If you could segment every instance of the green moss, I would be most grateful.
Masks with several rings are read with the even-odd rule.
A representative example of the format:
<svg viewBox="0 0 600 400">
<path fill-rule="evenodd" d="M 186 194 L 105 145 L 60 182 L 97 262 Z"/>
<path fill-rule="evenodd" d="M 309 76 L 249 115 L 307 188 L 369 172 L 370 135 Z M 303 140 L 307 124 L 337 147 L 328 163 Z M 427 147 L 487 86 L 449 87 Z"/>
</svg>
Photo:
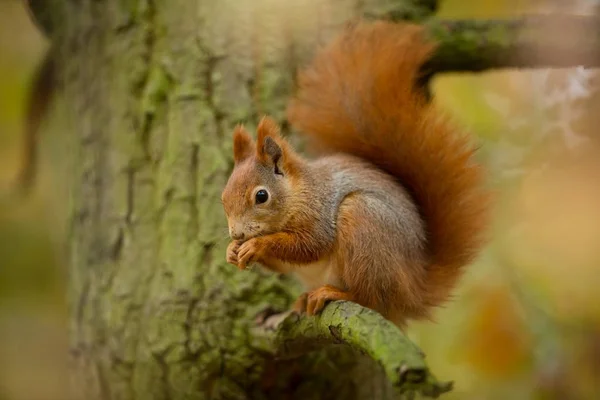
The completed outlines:
<svg viewBox="0 0 600 400">
<path fill-rule="evenodd" d="M 143 91 L 141 101 L 141 112 L 145 115 L 150 117 L 154 115 L 161 103 L 164 102 L 171 86 L 173 82 L 169 78 L 164 68 L 160 65 L 155 64 L 150 67 L 146 84 Z"/>
<path fill-rule="evenodd" d="M 482 40 L 495 43 L 499 46 L 504 48 L 510 46 L 511 43 L 513 43 L 515 34 L 506 26 L 499 24 L 491 27 L 487 36 Z"/>
<path fill-rule="evenodd" d="M 326 306 L 319 316 L 299 318 L 295 313 L 287 317 L 278 328 L 275 341 L 278 357 L 293 357 L 304 353 L 309 349 L 318 349 L 330 344 L 344 344 L 368 355 L 382 366 L 389 381 L 399 393 L 418 392 L 436 396 L 451 389 L 451 383 L 439 383 L 429 371 L 426 365 L 422 351 L 403 334 L 396 326 L 373 311 L 350 302 L 335 301 Z"/>
</svg>

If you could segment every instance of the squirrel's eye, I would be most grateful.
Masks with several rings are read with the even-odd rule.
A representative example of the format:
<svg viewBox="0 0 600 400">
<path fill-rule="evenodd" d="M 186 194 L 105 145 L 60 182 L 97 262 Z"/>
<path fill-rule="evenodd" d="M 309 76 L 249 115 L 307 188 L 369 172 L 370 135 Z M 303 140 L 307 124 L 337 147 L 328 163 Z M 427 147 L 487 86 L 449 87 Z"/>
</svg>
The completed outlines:
<svg viewBox="0 0 600 400">
<path fill-rule="evenodd" d="M 269 196 L 268 192 L 266 190 L 260 189 L 262 190 L 257 191 L 255 197 L 256 204 L 260 204 L 264 203 L 268 200 Z"/>
</svg>

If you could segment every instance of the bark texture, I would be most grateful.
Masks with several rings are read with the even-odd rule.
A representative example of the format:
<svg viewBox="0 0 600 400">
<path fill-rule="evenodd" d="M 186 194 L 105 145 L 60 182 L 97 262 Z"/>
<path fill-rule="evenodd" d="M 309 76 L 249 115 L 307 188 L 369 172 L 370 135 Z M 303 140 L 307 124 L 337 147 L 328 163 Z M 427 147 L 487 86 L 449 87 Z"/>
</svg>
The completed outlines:
<svg viewBox="0 0 600 400">
<path fill-rule="evenodd" d="M 394 398 L 394 391 L 381 365 L 350 347 L 333 347 L 292 360 L 279 360 L 264 348 L 254 332 L 255 317 L 268 307 L 283 311 L 298 292 L 292 281 L 258 271 L 242 272 L 225 263 L 226 223 L 218 197 L 232 167 L 230 132 L 237 122 L 255 121 L 265 112 L 281 120 L 297 66 L 310 55 L 311 50 L 349 19 L 380 7 L 382 2 L 227 0 L 110 0 L 80 1 L 54 0 L 45 4 L 35 2 L 52 34 L 60 88 L 59 102 L 68 113 L 71 146 L 65 145 L 65 156 L 71 162 L 70 270 L 71 344 L 74 384 L 80 399 L 241 399 Z"/>
</svg>

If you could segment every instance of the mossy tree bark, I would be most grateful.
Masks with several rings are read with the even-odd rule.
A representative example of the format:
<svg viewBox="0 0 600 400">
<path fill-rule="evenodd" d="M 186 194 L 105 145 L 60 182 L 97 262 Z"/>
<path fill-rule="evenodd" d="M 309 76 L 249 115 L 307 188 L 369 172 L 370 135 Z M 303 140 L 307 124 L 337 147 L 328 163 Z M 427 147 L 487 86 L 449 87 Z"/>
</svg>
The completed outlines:
<svg viewBox="0 0 600 400">
<path fill-rule="evenodd" d="M 378 6 L 379 2 L 218 0 L 177 1 L 139 0 L 69 1 L 54 0 L 47 3 L 34 2 L 46 25 L 52 27 L 53 50 L 60 84 L 59 102 L 68 113 L 72 144 L 71 204 L 69 249 L 70 269 L 71 338 L 74 386 L 82 399 L 146 399 L 391 398 L 392 390 L 384 370 L 369 357 L 345 348 L 331 348 L 293 360 L 275 360 L 252 333 L 256 315 L 268 307 L 284 310 L 298 292 L 294 284 L 284 278 L 256 271 L 242 272 L 225 263 L 226 225 L 218 197 L 232 167 L 230 132 L 237 122 L 255 123 L 263 112 L 281 119 L 297 66 L 310 55 L 311 50 L 348 20 Z"/>
</svg>

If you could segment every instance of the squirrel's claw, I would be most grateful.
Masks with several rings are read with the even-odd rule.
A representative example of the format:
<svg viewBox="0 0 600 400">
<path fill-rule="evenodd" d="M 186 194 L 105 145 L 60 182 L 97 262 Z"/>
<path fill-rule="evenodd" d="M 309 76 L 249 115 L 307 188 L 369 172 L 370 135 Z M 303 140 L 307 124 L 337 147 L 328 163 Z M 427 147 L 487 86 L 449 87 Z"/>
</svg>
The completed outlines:
<svg viewBox="0 0 600 400">
<path fill-rule="evenodd" d="M 340 300 L 352 301 L 352 297 L 351 294 L 333 286 L 329 285 L 325 285 L 308 293 L 306 301 L 306 313 L 309 315 L 315 315 L 321 312 L 327 302 L 331 301 Z"/>
</svg>

